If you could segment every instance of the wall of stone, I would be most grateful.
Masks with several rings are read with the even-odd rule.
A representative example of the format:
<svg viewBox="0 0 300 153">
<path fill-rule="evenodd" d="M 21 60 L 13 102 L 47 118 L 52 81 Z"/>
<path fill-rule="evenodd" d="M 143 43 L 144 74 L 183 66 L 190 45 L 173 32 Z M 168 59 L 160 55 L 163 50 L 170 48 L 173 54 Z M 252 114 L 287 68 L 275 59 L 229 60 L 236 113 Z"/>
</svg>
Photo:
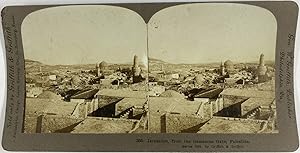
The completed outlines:
<svg viewBox="0 0 300 153">
<path fill-rule="evenodd" d="M 86 101 L 87 109 L 87 114 L 89 115 L 93 115 L 91 114 L 99 108 L 98 101 L 94 100 L 91 101 L 87 102 Z"/>
<path fill-rule="evenodd" d="M 161 125 L 162 127 L 161 122 L 161 118 L 162 114 L 160 113 L 154 112 L 150 112 L 148 125 L 149 131 L 151 133 L 161 133 L 162 130 Z"/>
</svg>

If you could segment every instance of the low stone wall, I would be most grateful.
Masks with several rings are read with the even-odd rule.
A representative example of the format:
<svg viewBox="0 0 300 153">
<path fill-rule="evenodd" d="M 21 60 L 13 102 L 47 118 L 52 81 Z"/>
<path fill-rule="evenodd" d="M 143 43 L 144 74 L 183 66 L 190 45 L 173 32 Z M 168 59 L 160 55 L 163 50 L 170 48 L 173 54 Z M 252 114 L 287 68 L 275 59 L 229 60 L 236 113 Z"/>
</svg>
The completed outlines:
<svg viewBox="0 0 300 153">
<path fill-rule="evenodd" d="M 265 120 L 261 120 L 251 119 L 239 118 L 225 117 L 213 117 L 216 118 L 226 120 L 239 121 L 244 122 L 248 122 L 263 123 L 267 121 Z"/>
<path fill-rule="evenodd" d="M 121 122 L 119 121 L 128 122 L 134 122 L 132 123 L 139 121 L 139 120 L 132 119 L 120 118 L 115 118 L 101 117 L 89 117 L 86 119 L 92 119 L 101 120 L 108 121 L 112 121 Z"/>
</svg>

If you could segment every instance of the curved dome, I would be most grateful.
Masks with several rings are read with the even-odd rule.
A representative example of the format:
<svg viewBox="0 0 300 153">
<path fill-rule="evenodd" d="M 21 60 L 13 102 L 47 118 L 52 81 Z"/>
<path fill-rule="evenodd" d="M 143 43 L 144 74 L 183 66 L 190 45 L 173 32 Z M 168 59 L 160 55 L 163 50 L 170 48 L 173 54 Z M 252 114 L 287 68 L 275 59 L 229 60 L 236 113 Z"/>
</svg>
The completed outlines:
<svg viewBox="0 0 300 153">
<path fill-rule="evenodd" d="M 166 97 L 179 98 L 183 98 L 185 97 L 181 94 L 173 90 L 167 90 L 161 94 L 160 95 L 159 97 Z"/>
<path fill-rule="evenodd" d="M 229 69 L 227 68 L 233 68 L 233 62 L 230 60 L 228 60 L 224 62 L 224 63 L 225 68 Z"/>
<path fill-rule="evenodd" d="M 103 61 L 98 65 L 101 67 L 106 67 L 108 64 L 104 61 Z"/>
</svg>

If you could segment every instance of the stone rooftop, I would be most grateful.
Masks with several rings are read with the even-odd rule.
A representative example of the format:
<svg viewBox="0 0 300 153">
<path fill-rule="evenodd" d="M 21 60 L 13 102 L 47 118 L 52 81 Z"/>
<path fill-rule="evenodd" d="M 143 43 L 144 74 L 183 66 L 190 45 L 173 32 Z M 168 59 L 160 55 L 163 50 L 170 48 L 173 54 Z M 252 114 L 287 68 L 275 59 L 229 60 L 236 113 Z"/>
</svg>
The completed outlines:
<svg viewBox="0 0 300 153">
<path fill-rule="evenodd" d="M 225 89 L 219 94 L 222 95 L 236 96 L 241 97 L 253 97 L 260 98 L 258 97 L 265 98 L 275 98 L 275 92 L 273 91 L 264 91 L 254 90 L 240 89 L 232 88 L 228 88 L 226 89 Z"/>
<path fill-rule="evenodd" d="M 117 97 L 134 98 L 145 98 L 146 100 L 147 92 L 145 91 L 135 91 L 127 89 L 116 89 L 118 90 L 112 89 L 104 89 L 99 91 L 95 94 L 97 95 L 100 96 L 106 96 Z"/>
<path fill-rule="evenodd" d="M 150 97 L 148 104 L 149 104 L 149 109 L 150 113 L 153 112 L 170 112 L 184 114 L 196 114 L 201 104 L 201 102 L 191 101 L 189 101 L 185 99 L 172 98 L 160 97 Z"/>
<path fill-rule="evenodd" d="M 26 98 L 26 100 L 25 104 L 26 104 L 25 108 L 26 113 L 24 114 L 52 114 L 67 115 L 71 115 L 75 109 L 77 103 L 63 102 L 65 101 L 59 100 L 54 101 L 49 99 L 31 98 Z"/>
<path fill-rule="evenodd" d="M 241 119 L 237 118 L 229 118 L 215 117 L 211 119 L 201 127 L 197 133 L 256 133 L 261 130 L 261 129 L 263 122 L 262 120 Z"/>
<path fill-rule="evenodd" d="M 133 120 L 116 118 L 112 118 L 92 117 L 88 117 L 73 129 L 71 133 L 91 133 L 95 134 L 100 133 L 127 133 L 133 128 L 137 121 L 138 120 Z"/>
</svg>

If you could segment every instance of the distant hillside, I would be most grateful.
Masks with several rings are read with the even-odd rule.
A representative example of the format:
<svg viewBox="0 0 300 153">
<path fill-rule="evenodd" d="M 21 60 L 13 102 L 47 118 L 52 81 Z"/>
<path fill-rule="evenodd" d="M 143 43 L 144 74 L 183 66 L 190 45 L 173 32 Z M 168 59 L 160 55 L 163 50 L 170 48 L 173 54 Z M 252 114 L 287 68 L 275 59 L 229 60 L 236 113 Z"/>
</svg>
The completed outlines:
<svg viewBox="0 0 300 153">
<path fill-rule="evenodd" d="M 25 64 L 37 64 L 35 65 L 39 64 L 43 64 L 41 62 L 28 59 L 25 59 Z"/>
<path fill-rule="evenodd" d="M 29 69 L 34 68 L 36 68 L 41 66 L 45 66 L 45 64 L 41 63 L 41 62 L 28 59 L 25 59 L 25 67 L 26 69 L 31 68 Z"/>
<path fill-rule="evenodd" d="M 149 56 L 148 61 L 151 65 L 152 64 L 170 64 L 162 60 L 154 58 L 150 58 Z"/>
<path fill-rule="evenodd" d="M 28 72 L 36 72 L 40 71 L 41 68 L 50 67 L 38 61 L 27 59 L 25 59 L 25 71 Z"/>
</svg>

